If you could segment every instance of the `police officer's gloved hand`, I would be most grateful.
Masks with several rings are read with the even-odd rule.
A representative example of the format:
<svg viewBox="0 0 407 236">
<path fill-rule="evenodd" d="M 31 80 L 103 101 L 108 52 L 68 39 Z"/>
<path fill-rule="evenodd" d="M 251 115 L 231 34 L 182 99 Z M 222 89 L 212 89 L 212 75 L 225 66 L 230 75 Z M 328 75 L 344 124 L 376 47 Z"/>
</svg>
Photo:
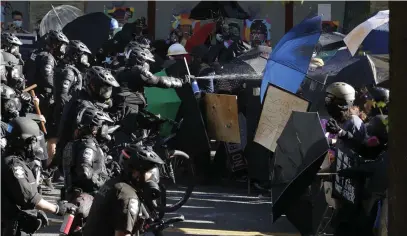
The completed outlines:
<svg viewBox="0 0 407 236">
<path fill-rule="evenodd" d="M 41 222 L 41 227 L 45 227 L 49 225 L 49 221 L 47 215 L 45 214 L 46 213 L 40 210 L 38 210 L 37 215 L 37 220 L 38 218 Z"/>
<path fill-rule="evenodd" d="M 340 126 L 338 124 L 336 120 L 332 118 L 330 118 L 326 125 L 326 131 L 332 134 L 337 134 L 342 130 Z"/>
<path fill-rule="evenodd" d="M 76 211 L 77 207 L 77 206 L 71 203 L 65 202 L 66 201 L 61 201 L 57 203 L 57 211 L 55 213 L 56 215 L 61 216 L 65 215 L 68 210 L 71 210 Z"/>
<path fill-rule="evenodd" d="M 29 93 L 27 92 L 22 92 L 20 96 L 21 99 L 26 102 L 30 102 L 31 101 L 31 97 Z"/>
</svg>

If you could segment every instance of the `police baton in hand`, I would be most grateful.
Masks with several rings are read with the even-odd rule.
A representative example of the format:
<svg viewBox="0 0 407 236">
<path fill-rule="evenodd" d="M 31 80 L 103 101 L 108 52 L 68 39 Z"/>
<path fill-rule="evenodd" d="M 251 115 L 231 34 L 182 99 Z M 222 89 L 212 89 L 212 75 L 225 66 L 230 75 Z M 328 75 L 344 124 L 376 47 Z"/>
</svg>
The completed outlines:
<svg viewBox="0 0 407 236">
<path fill-rule="evenodd" d="M 35 83 L 34 85 L 32 85 L 23 90 L 23 92 L 27 92 L 29 91 L 32 97 L 35 98 L 36 96 L 34 90 L 37 86 Z M 36 99 L 33 99 L 33 102 L 35 107 L 36 113 L 40 116 L 41 116 L 41 112 L 39 106 L 39 105 Z M 47 132 L 45 126 L 45 122 L 43 121 L 41 121 L 41 128 L 44 133 L 47 134 Z"/>
</svg>

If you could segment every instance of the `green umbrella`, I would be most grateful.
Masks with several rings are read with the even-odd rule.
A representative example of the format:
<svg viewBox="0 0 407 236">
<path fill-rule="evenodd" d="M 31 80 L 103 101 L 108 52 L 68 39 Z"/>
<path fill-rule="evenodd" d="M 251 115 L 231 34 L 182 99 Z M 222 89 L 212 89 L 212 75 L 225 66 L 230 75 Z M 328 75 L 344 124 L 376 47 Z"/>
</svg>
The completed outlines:
<svg viewBox="0 0 407 236">
<path fill-rule="evenodd" d="M 145 93 L 148 103 L 147 110 L 157 115 L 159 115 L 163 118 L 174 120 L 177 114 L 181 101 L 176 92 L 174 88 L 166 89 L 151 87 L 145 87 Z M 169 135 L 173 126 L 167 123 L 162 126 L 161 133 L 163 135 Z M 167 76 L 167 75 L 164 69 L 161 71 L 156 73 L 155 75 L 160 76 Z"/>
</svg>

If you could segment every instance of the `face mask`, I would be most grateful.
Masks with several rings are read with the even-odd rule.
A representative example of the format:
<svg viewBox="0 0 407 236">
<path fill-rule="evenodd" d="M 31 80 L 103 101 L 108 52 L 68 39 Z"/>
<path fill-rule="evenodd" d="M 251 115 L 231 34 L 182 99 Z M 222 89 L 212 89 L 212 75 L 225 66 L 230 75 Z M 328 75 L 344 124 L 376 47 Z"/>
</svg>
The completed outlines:
<svg viewBox="0 0 407 236">
<path fill-rule="evenodd" d="M 20 20 L 16 20 L 14 21 L 13 22 L 13 23 L 16 27 L 21 28 L 22 27 L 22 23 L 24 23 Z"/>
</svg>

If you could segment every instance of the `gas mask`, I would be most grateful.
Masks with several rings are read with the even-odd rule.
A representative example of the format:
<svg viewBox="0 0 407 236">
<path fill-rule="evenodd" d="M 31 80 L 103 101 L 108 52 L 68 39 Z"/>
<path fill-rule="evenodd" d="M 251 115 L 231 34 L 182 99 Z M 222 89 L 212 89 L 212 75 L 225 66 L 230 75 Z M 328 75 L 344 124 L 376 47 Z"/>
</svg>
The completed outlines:
<svg viewBox="0 0 407 236">
<path fill-rule="evenodd" d="M 89 60 L 89 58 L 87 54 L 82 54 L 80 57 L 80 64 L 84 66 L 85 67 L 90 67 Z"/>
<path fill-rule="evenodd" d="M 21 76 L 20 71 L 18 67 L 12 67 L 12 68 L 7 70 L 7 85 L 11 87 L 18 90 L 21 90 L 25 88 L 25 81 L 23 77 Z"/>
<path fill-rule="evenodd" d="M 44 140 L 44 136 L 42 135 L 40 136 L 33 136 L 26 139 L 25 142 L 26 143 L 25 150 L 26 158 L 28 158 L 32 160 L 44 160 L 45 156 L 44 153 L 44 149 L 41 144 L 41 140 Z"/>
<path fill-rule="evenodd" d="M 158 185 L 160 177 L 159 170 L 157 167 L 153 167 L 153 168 L 145 172 L 143 178 L 144 176 L 143 181 L 139 181 L 138 183 L 143 191 L 145 197 L 150 200 L 155 200 L 159 198 L 161 194 L 161 191 L 159 185 Z"/>
<path fill-rule="evenodd" d="M 15 118 L 19 117 L 19 113 L 21 110 L 22 105 L 21 104 L 20 100 L 17 98 L 5 99 L 3 98 L 1 102 L 2 102 L 2 110 L 4 121 L 5 122 L 7 122 Z"/>
<path fill-rule="evenodd" d="M 61 43 L 56 46 L 54 56 L 59 59 L 62 59 L 64 56 L 66 52 L 67 45 L 65 43 Z"/>
<path fill-rule="evenodd" d="M 10 48 L 9 54 L 10 53 L 14 55 L 19 55 L 20 54 L 19 51 L 19 46 L 17 45 L 12 45 Z"/>
<path fill-rule="evenodd" d="M 102 85 L 98 88 L 97 88 L 95 92 L 96 92 L 97 96 L 102 99 L 107 100 L 111 97 L 112 91 L 112 86 L 110 85 L 105 84 L 103 85 Z"/>
<path fill-rule="evenodd" d="M 333 118 L 337 120 L 341 120 L 343 117 L 344 112 L 348 110 L 350 106 L 349 105 L 344 99 L 343 101 L 336 98 L 332 95 L 331 94 L 327 94 L 325 98 L 325 106 L 329 115 Z"/>
</svg>

